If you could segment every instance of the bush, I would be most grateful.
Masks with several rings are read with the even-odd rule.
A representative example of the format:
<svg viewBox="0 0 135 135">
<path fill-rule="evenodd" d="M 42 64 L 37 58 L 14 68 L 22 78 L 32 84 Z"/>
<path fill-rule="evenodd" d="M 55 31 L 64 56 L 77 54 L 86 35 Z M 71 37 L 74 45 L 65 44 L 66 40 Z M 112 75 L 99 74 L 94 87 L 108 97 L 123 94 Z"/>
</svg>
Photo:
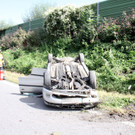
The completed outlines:
<svg viewBox="0 0 135 135">
<path fill-rule="evenodd" d="M 67 37 L 73 39 L 79 40 L 80 42 L 83 41 L 89 42 L 89 43 L 94 40 L 96 32 L 94 25 L 95 23 L 94 14 L 93 10 L 88 7 L 82 8 L 76 8 L 67 6 L 63 8 L 58 8 L 53 11 L 49 13 L 45 19 L 44 28 L 45 28 L 46 40 L 48 40 L 49 44 L 52 40 L 54 43 L 57 39 Z"/>
<path fill-rule="evenodd" d="M 43 29 L 39 29 L 34 31 L 30 31 L 26 32 L 27 31 L 23 30 L 21 29 L 22 28 L 18 29 L 15 33 L 7 35 L 6 35 L 0 39 L 0 45 L 3 50 L 17 48 L 15 49 L 21 48 L 25 49 L 28 48 L 26 49 L 30 48 L 30 49 L 34 46 L 40 46 L 43 41 L 44 43 L 44 33 Z"/>
<path fill-rule="evenodd" d="M 118 19 L 109 18 L 109 19 L 104 18 L 103 22 L 100 23 L 98 29 L 97 27 L 98 37 L 99 38 L 101 42 L 112 42 L 114 40 L 119 40 L 119 35 L 121 27 L 120 23 Z"/>
<path fill-rule="evenodd" d="M 115 40 L 118 41 L 123 40 L 130 41 L 134 41 L 135 39 L 135 11 L 133 8 L 131 14 L 128 14 L 125 12 L 124 11 L 122 17 L 118 19 L 110 18 L 106 19 L 106 18 L 100 23 L 97 29 L 98 35 L 99 40 L 103 42 L 111 42 Z"/>
<path fill-rule="evenodd" d="M 18 72 L 26 74 L 29 74 L 31 71 L 33 67 L 45 68 L 45 67 L 47 64 L 47 53 L 42 51 L 42 54 L 40 51 L 36 50 L 34 52 L 34 50 L 30 52 L 20 49 L 13 50 L 9 49 L 5 51 L 4 51 L 3 55 L 4 53 L 5 65 L 6 67 L 5 68 L 9 70 Z"/>
<path fill-rule="evenodd" d="M 30 33 L 28 33 L 25 31 L 21 29 L 18 29 L 15 33 L 7 35 L 6 35 L 0 39 L 0 41 L 1 45 L 0 43 L 1 48 L 5 50 L 11 48 L 22 48 L 23 43 L 25 39 L 26 39 L 29 34 Z"/>
<path fill-rule="evenodd" d="M 43 42 L 44 44 L 45 40 L 45 34 L 43 29 L 35 29 L 37 30 L 27 32 L 27 34 L 28 34 L 26 38 L 23 42 L 23 45 L 24 49 L 30 49 L 31 51 L 32 47 L 38 47 L 42 45 Z"/>
<path fill-rule="evenodd" d="M 120 34 L 121 32 L 121 38 L 125 38 L 124 39 L 132 41 L 135 40 L 135 35 L 134 37 L 135 33 L 135 9 L 132 9 L 132 13 L 130 14 L 125 13 L 127 12 L 123 12 L 123 16 L 121 20 L 121 29 Z"/>
</svg>

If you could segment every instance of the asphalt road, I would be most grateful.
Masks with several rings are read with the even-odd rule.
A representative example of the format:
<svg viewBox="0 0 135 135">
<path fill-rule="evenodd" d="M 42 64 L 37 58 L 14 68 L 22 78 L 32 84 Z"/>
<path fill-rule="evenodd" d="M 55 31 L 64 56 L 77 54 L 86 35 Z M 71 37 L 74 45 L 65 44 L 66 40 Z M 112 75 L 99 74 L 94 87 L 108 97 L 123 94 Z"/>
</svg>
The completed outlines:
<svg viewBox="0 0 135 135">
<path fill-rule="evenodd" d="M 41 98 L 37 98 L 36 96 L 20 95 L 18 85 L 7 81 L 0 81 L 0 135 L 135 135 L 135 123 L 130 121 L 115 121 L 117 120 L 112 121 L 105 119 L 107 120 L 98 121 L 94 122 L 89 119 L 94 119 L 94 116 L 99 116 L 103 114 L 101 113 L 93 110 L 83 111 L 79 111 L 64 110 L 53 108 L 48 107 L 43 103 L 43 99 Z"/>
</svg>

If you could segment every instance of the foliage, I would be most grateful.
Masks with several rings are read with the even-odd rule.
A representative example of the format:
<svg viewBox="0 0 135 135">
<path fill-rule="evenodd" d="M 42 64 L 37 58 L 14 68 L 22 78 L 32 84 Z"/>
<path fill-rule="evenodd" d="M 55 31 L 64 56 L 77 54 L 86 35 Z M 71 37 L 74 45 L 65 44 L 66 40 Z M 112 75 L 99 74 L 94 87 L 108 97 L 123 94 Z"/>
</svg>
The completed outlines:
<svg viewBox="0 0 135 135">
<path fill-rule="evenodd" d="M 23 16 L 23 20 L 24 22 L 28 22 L 36 19 L 43 18 L 45 17 L 45 11 L 52 7 L 52 5 L 46 3 L 46 4 L 41 3 L 39 4 L 34 5 L 28 13 L 27 12 L 25 16 Z"/>
<path fill-rule="evenodd" d="M 80 52 L 85 54 L 85 61 L 87 65 L 90 70 L 95 70 L 97 73 L 97 77 L 98 89 L 103 89 L 107 91 L 117 91 L 121 93 L 134 93 L 135 85 L 135 63 L 134 65 L 135 53 L 132 51 L 128 52 L 128 55 L 124 52 L 116 49 L 113 44 L 104 43 L 104 44 L 100 43 L 94 44 L 85 48 L 80 49 L 74 48 L 72 46 L 73 40 L 66 38 L 60 38 L 54 43 L 53 47 L 49 45 L 43 44 L 39 47 L 33 47 L 31 50 L 27 51 L 29 50 L 15 49 L 17 50 L 12 49 L 4 51 L 4 56 L 6 64 L 6 69 L 10 69 L 12 71 L 16 71 L 21 73 L 28 74 L 30 73 L 32 68 L 35 67 L 41 67 L 43 68 L 47 66 L 47 57 L 48 53 L 52 53 L 53 55 L 54 56 L 63 57 L 67 56 L 76 57 Z"/>
<path fill-rule="evenodd" d="M 51 42 L 51 41 L 55 42 L 58 38 L 62 38 L 66 36 L 67 37 L 75 40 L 81 43 L 83 41 L 90 42 L 88 43 L 92 42 L 95 37 L 96 31 L 94 25 L 94 14 L 93 10 L 88 7 L 78 8 L 67 6 L 63 8 L 59 8 L 52 10 L 54 11 L 49 11 L 45 14 L 47 15 L 45 19 L 44 27 L 45 29 L 46 39 L 50 41 L 47 42 Z"/>
<path fill-rule="evenodd" d="M 135 31 L 135 9 L 132 9 L 132 13 L 130 14 L 125 13 L 127 12 L 123 12 L 123 17 L 121 21 L 121 32 L 120 30 L 121 34 L 122 39 L 124 36 L 124 39 L 133 41 L 134 39 L 135 41 L 135 35 L 134 37 Z"/>
<path fill-rule="evenodd" d="M 25 32 L 27 31 L 21 29 L 21 28 L 19 29 L 15 32 L 15 33 L 3 36 L 0 40 L 0 46 L 3 50 L 17 48 L 31 49 L 31 47 L 36 46 L 40 46 L 39 42 L 40 43 L 42 41 L 44 41 L 44 31 L 41 29 L 35 31 L 31 31 Z"/>
<path fill-rule="evenodd" d="M 98 35 L 99 40 L 103 42 L 112 42 L 114 40 L 119 40 L 119 36 L 120 30 L 121 28 L 120 23 L 118 19 L 109 18 L 109 19 L 104 18 L 103 22 L 99 22 L 101 23 L 97 29 Z"/>
<path fill-rule="evenodd" d="M 135 93 L 135 41 L 134 37 L 135 33 L 134 29 L 135 27 L 134 20 L 135 14 L 133 9 L 131 15 L 124 14 L 122 18 L 124 21 L 120 23 L 120 20 L 116 19 L 106 19 L 99 25 L 96 31 L 96 21 L 94 17 L 93 11 L 87 7 L 83 8 L 76 8 L 66 7 L 64 8 L 56 9 L 52 11 L 48 11 L 47 17 L 44 24 L 45 30 L 35 31 L 30 31 L 26 32 L 20 29 L 12 35 L 4 36 L 0 41 L 0 45 L 5 51 L 3 52 L 6 64 L 6 69 L 10 69 L 11 71 L 15 71 L 26 74 L 30 73 L 33 67 L 42 67 L 42 68 L 47 66 L 47 57 L 48 53 L 52 53 L 54 57 L 55 56 L 62 57 L 67 56 L 76 57 L 80 52 L 85 54 L 85 61 L 87 65 L 90 70 L 96 70 L 97 76 L 98 89 L 103 89 L 107 91 L 117 91 L 121 93 Z M 120 99 L 120 101 L 125 102 L 125 99 Z M 125 25 L 129 23 L 131 25 Z"/>
<path fill-rule="evenodd" d="M 0 39 L 0 41 L 1 45 L 0 43 L 1 48 L 5 50 L 6 49 L 17 47 L 19 48 L 23 46 L 22 45 L 24 41 L 28 35 L 24 30 L 20 29 L 18 29 L 15 33 L 8 35 L 5 36 Z"/>
<path fill-rule="evenodd" d="M 47 54 L 45 53 L 41 53 L 37 50 L 33 50 L 33 52 L 31 52 L 25 51 L 21 49 L 17 49 L 15 50 L 7 50 L 3 53 L 4 55 L 6 66 L 5 68 L 7 69 L 11 69 L 9 70 L 14 71 L 26 74 L 30 73 L 32 69 L 32 67 L 43 67 L 45 66 L 47 61 L 44 61 L 44 59 L 47 59 Z"/>
<path fill-rule="evenodd" d="M 99 97 L 101 102 L 102 103 L 98 105 L 100 108 L 105 109 L 115 114 L 115 113 L 122 114 L 122 115 L 125 114 L 130 114 L 135 115 L 134 107 L 135 101 L 135 96 L 130 94 L 122 94 L 115 92 L 107 92 L 102 90 L 97 93 L 99 93 Z"/>
<path fill-rule="evenodd" d="M 12 22 L 8 23 L 3 20 L 1 20 L 0 23 L 0 30 L 3 30 L 8 28 L 12 26 L 13 25 Z"/>
<path fill-rule="evenodd" d="M 131 14 L 128 14 L 125 12 L 124 11 L 122 17 L 118 19 L 117 18 L 113 19 L 115 18 L 108 18 L 107 20 L 105 17 L 102 23 L 101 21 L 97 29 L 98 35 L 99 40 L 103 42 L 111 42 L 115 40 L 115 41 L 122 40 L 126 40 L 131 41 L 135 40 L 135 35 L 134 37 L 135 31 L 135 11 L 133 8 Z"/>
</svg>

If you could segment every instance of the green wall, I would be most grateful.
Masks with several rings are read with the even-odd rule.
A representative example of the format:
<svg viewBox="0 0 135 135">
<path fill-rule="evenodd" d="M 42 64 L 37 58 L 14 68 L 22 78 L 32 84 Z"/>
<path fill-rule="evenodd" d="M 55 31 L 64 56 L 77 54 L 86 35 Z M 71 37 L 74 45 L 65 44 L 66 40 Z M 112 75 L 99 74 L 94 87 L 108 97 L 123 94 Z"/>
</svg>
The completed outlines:
<svg viewBox="0 0 135 135">
<path fill-rule="evenodd" d="M 135 8 L 135 0 L 109 0 L 99 3 L 99 13 L 101 17 L 101 18 L 108 17 L 120 17 L 122 15 L 123 11 L 127 11 L 127 13 L 130 13 L 132 8 Z"/>
<path fill-rule="evenodd" d="M 40 18 L 42 19 L 39 19 L 32 21 L 17 25 L 12 27 L 5 30 L 5 34 L 8 34 L 13 33 L 19 28 L 21 28 L 27 31 L 30 30 L 34 30 L 40 28 L 44 27 L 43 26 L 44 20 L 44 18 Z"/>
<path fill-rule="evenodd" d="M 106 1 L 99 3 L 99 12 L 101 19 L 105 17 L 120 17 L 122 15 L 123 11 L 128 11 L 126 12 L 130 13 L 132 8 L 135 8 L 135 0 L 106 0 Z M 27 31 L 30 30 L 34 30 L 40 28 L 44 27 L 43 26 L 44 20 L 46 18 L 42 18 L 40 19 L 39 19 L 25 23 L 14 26 L 5 30 L 0 31 L 0 36 L 2 36 L 6 34 L 13 33 L 19 28 L 21 27 L 23 29 Z"/>
</svg>

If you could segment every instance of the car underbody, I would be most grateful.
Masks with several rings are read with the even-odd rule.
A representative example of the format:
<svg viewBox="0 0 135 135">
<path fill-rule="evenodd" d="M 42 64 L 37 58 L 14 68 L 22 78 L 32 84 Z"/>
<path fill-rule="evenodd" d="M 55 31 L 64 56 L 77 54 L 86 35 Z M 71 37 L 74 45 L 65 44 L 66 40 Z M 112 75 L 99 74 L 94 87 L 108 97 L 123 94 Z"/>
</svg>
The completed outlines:
<svg viewBox="0 0 135 135">
<path fill-rule="evenodd" d="M 34 68 L 32 71 L 31 75 L 30 75 L 26 78 L 19 78 L 19 81 L 20 91 L 22 94 L 26 92 L 27 93 L 40 93 L 43 95 L 43 99 L 45 104 L 50 106 L 61 107 L 75 108 L 84 107 L 92 107 L 96 106 L 99 102 L 99 99 L 98 94 L 96 90 L 96 75 L 95 71 L 89 71 L 87 67 L 84 63 L 84 58 L 83 54 L 79 54 L 79 56 L 75 58 L 67 57 L 61 58 L 53 57 L 50 53 L 48 56 L 48 65 L 47 69 L 42 69 Z"/>
</svg>

